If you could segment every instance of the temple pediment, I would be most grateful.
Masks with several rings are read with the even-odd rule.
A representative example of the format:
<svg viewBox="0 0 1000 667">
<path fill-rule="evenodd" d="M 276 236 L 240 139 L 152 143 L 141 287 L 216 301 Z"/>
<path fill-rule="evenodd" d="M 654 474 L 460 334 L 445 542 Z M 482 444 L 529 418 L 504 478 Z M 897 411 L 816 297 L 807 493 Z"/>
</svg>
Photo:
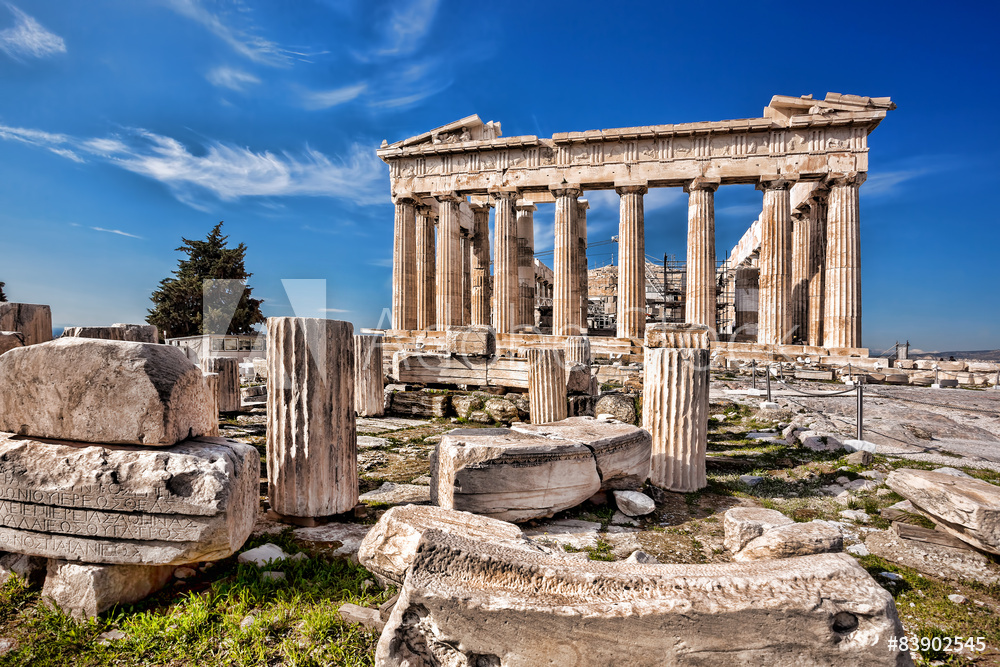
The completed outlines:
<svg viewBox="0 0 1000 667">
<path fill-rule="evenodd" d="M 419 135 L 391 144 L 384 140 L 380 148 L 399 148 L 410 147 L 425 144 L 451 144 L 475 141 L 486 141 L 501 137 L 501 126 L 499 122 L 491 121 L 484 123 L 478 115 L 474 114 L 441 126 Z"/>
<path fill-rule="evenodd" d="M 828 92 L 824 100 L 814 99 L 811 94 L 798 97 L 775 95 L 764 110 L 763 117 L 771 119 L 778 118 L 786 119 L 798 115 L 826 115 L 841 112 L 852 112 L 876 110 L 894 110 L 896 106 L 889 97 L 871 97 Z"/>
</svg>

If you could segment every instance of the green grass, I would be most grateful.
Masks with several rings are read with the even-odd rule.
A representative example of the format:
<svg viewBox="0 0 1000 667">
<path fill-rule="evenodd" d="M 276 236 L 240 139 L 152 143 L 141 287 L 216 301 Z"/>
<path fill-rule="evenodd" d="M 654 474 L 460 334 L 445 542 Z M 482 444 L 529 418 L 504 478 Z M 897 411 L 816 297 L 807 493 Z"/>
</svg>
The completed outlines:
<svg viewBox="0 0 1000 667">
<path fill-rule="evenodd" d="M 308 667 L 324 665 L 371 666 L 378 634 L 340 620 L 337 609 L 345 601 L 370 607 L 386 600 L 393 592 L 363 583 L 372 577 L 366 570 L 345 560 L 317 557 L 298 562 L 288 560 L 271 568 L 286 574 L 286 581 L 267 581 L 253 564 L 237 564 L 234 557 L 215 564 L 206 574 L 173 586 L 136 605 L 113 609 L 96 619 L 78 622 L 41 602 L 39 592 L 12 578 L 0 590 L 0 618 L 3 636 L 16 638 L 18 648 L 0 658 L 0 665 L 24 667 L 130 665 L 264 666 L 278 664 Z M 250 540 L 248 548 L 267 541 L 277 542 L 287 553 L 298 551 L 287 530 L 283 535 Z M 109 629 L 120 629 L 127 637 L 101 645 L 96 638 Z"/>
<path fill-rule="evenodd" d="M 598 539 L 596 546 L 589 546 L 581 548 L 577 548 L 564 543 L 563 547 L 566 552 L 572 553 L 587 552 L 589 560 L 600 561 L 616 561 L 615 557 L 612 551 L 612 545 L 604 540 Z"/>
</svg>

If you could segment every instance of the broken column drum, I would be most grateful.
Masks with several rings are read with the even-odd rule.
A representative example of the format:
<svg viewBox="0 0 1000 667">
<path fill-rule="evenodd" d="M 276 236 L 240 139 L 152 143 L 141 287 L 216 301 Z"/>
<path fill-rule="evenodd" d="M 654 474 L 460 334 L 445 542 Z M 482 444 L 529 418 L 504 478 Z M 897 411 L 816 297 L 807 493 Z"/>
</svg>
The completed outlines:
<svg viewBox="0 0 1000 667">
<path fill-rule="evenodd" d="M 566 339 L 565 360 L 567 365 L 578 364 L 582 364 L 589 367 L 592 363 L 592 357 L 590 341 L 588 337 L 582 336 L 571 336 Z"/>
<path fill-rule="evenodd" d="M 705 349 L 646 348 L 644 359 L 643 426 L 651 434 L 653 443 L 650 479 L 653 484 L 674 492 L 693 492 L 706 486 L 706 454 L 709 393 L 709 351 Z"/>
<path fill-rule="evenodd" d="M 350 323 L 323 319 L 279 317 L 268 319 L 267 442 L 268 484 L 271 509 L 279 514 L 298 517 L 320 517 L 342 513 L 354 507 L 358 494 L 353 376 L 354 356 L 353 327 Z"/>
<path fill-rule="evenodd" d="M 355 352 L 354 387 L 355 397 L 355 408 L 358 416 L 373 417 L 383 415 L 385 402 L 384 389 L 383 355 L 382 338 L 378 336 L 369 336 L 356 335 L 354 338 Z"/>
<path fill-rule="evenodd" d="M 237 359 L 226 357 L 208 357 L 203 359 L 201 365 L 204 373 L 215 373 L 219 375 L 218 386 L 218 412 L 232 412 L 240 410 L 241 404 L 239 374 L 239 363 Z"/>
<path fill-rule="evenodd" d="M 563 350 L 553 349 L 529 349 L 527 354 L 529 370 L 529 398 L 531 423 L 536 424 L 559 421 L 567 418 L 567 399 L 565 357 Z"/>
</svg>

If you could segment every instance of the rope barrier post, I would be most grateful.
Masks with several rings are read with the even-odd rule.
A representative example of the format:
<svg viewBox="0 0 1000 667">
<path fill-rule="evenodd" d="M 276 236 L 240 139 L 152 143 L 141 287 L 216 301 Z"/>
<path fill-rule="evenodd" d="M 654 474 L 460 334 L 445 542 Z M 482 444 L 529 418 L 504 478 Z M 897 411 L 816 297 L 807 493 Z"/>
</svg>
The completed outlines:
<svg viewBox="0 0 1000 667">
<path fill-rule="evenodd" d="M 752 389 L 756 391 L 756 360 L 752 360 Z"/>
<path fill-rule="evenodd" d="M 768 366 L 765 371 L 766 379 L 766 384 L 767 402 L 772 402 L 771 383 L 771 379 L 770 366 Z"/>
<path fill-rule="evenodd" d="M 1000 370 L 998 370 L 997 375 L 993 389 L 996 391 L 1000 391 Z"/>
<path fill-rule="evenodd" d="M 863 421 L 864 417 L 863 406 L 863 383 L 859 383 L 856 388 L 857 390 L 857 440 L 864 440 L 864 432 Z"/>
<path fill-rule="evenodd" d="M 853 378 L 852 367 L 850 363 L 848 363 L 848 365 L 849 381 L 853 382 Z"/>
</svg>

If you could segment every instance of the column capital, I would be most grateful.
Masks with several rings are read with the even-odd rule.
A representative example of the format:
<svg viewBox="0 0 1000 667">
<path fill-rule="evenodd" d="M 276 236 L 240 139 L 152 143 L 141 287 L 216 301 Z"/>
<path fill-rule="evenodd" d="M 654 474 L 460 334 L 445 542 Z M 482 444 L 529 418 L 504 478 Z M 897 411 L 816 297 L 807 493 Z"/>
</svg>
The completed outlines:
<svg viewBox="0 0 1000 667">
<path fill-rule="evenodd" d="M 491 187 L 488 192 L 491 201 L 503 199 L 515 202 L 519 195 L 518 189 L 511 187 Z"/>
<path fill-rule="evenodd" d="M 835 173 L 837 172 L 828 174 L 826 182 L 831 186 L 839 186 L 850 185 L 859 186 L 865 182 L 867 178 L 867 172 L 847 172 Z"/>
<path fill-rule="evenodd" d="M 427 217 L 433 217 L 433 213 L 434 209 L 433 207 L 421 201 L 420 201 L 415 204 L 415 210 L 417 215 L 421 215 Z"/>
<path fill-rule="evenodd" d="M 756 188 L 763 191 L 768 190 L 788 190 L 794 183 L 798 181 L 799 177 L 798 173 L 788 173 L 790 174 L 772 175 L 761 176 Z"/>
<path fill-rule="evenodd" d="M 529 212 L 533 212 L 537 210 L 537 208 L 533 202 L 526 200 L 522 199 L 518 199 L 515 204 L 516 210 L 520 211 Z"/>
<path fill-rule="evenodd" d="M 481 201 L 473 201 L 469 202 L 469 206 L 473 213 L 488 213 L 491 208 L 493 208 L 493 203 L 488 201 L 485 202 Z"/>
<path fill-rule="evenodd" d="M 431 194 L 438 202 L 453 202 L 460 203 L 465 201 L 465 198 L 454 191 L 438 191 Z"/>
<path fill-rule="evenodd" d="M 582 189 L 579 184 L 564 183 L 556 185 L 550 185 L 549 188 L 550 192 L 557 198 L 565 197 L 578 198 L 582 193 Z"/>
<path fill-rule="evenodd" d="M 816 204 L 820 204 L 825 203 L 829 195 L 829 190 L 830 184 L 826 180 L 818 182 L 806 201 L 812 206 Z"/>
<path fill-rule="evenodd" d="M 644 181 L 616 181 L 614 184 L 614 188 L 617 194 L 621 195 L 628 194 L 636 194 L 643 195 L 648 192 L 648 184 Z"/>
<path fill-rule="evenodd" d="M 419 197 L 408 191 L 402 191 L 393 195 L 393 203 L 398 205 L 403 204 L 416 205 L 420 203 Z"/>
<path fill-rule="evenodd" d="M 702 190 L 711 192 L 715 192 L 721 184 L 721 178 L 717 177 L 708 177 L 702 176 L 694 179 L 685 184 L 683 188 L 684 192 L 688 192 Z"/>
<path fill-rule="evenodd" d="M 577 211 L 587 211 L 590 207 L 589 201 L 586 199 L 577 199 Z"/>
</svg>

